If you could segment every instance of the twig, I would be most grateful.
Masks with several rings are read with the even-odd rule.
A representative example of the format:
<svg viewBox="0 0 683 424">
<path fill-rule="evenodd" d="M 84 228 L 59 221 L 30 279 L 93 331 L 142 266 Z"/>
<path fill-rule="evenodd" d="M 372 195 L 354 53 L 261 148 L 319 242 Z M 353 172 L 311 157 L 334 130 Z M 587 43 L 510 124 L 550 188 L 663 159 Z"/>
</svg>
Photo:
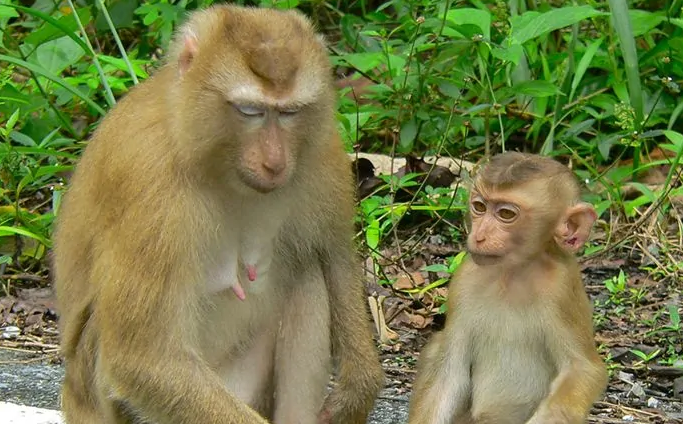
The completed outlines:
<svg viewBox="0 0 683 424">
<path fill-rule="evenodd" d="M 37 275 L 29 274 L 3 274 L 1 278 L 3 279 L 10 280 L 22 280 L 38 282 L 44 282 L 46 279 L 43 277 Z"/>
</svg>

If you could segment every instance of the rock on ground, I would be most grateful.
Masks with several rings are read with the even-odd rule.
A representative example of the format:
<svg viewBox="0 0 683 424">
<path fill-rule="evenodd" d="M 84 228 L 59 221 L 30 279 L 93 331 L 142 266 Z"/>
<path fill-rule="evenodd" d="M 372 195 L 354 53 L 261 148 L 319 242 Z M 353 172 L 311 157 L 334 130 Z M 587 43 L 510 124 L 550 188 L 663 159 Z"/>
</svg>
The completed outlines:
<svg viewBox="0 0 683 424">
<path fill-rule="evenodd" d="M 0 415 L 4 424 L 62 424 L 61 414 L 57 411 L 47 409 L 30 407 L 4 402 L 0 402 Z"/>
</svg>

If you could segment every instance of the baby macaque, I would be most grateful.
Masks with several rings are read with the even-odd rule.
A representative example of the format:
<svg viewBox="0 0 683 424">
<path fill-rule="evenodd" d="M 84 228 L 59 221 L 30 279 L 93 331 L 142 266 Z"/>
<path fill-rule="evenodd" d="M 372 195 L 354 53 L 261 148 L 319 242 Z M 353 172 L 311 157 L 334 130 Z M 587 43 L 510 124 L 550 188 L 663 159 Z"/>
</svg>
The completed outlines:
<svg viewBox="0 0 683 424">
<path fill-rule="evenodd" d="M 585 292 L 575 254 L 587 240 L 596 217 L 593 206 L 579 200 L 580 189 L 571 171 L 557 161 L 542 156 L 510 152 L 494 156 L 474 179 L 469 201 L 470 232 L 467 241 L 468 256 L 452 278 L 448 302 L 448 314 L 444 330 L 433 336 L 421 356 L 409 412 L 409 424 L 572 424 L 585 422 L 591 407 L 605 389 L 607 382 L 606 368 L 595 347 L 591 304 Z"/>
</svg>

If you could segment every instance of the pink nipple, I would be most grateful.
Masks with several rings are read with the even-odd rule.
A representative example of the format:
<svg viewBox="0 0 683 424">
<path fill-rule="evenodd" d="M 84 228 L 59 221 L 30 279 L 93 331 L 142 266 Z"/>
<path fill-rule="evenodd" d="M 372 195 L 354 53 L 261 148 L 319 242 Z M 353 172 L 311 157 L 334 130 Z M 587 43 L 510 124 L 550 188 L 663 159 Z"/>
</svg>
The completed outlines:
<svg viewBox="0 0 683 424">
<path fill-rule="evenodd" d="M 232 288 L 233 291 L 238 298 L 243 301 L 246 299 L 246 294 L 243 288 L 239 282 L 235 282 Z"/>
<path fill-rule="evenodd" d="M 249 281 L 255 281 L 257 277 L 257 271 L 255 265 L 247 265 L 247 272 Z"/>
</svg>

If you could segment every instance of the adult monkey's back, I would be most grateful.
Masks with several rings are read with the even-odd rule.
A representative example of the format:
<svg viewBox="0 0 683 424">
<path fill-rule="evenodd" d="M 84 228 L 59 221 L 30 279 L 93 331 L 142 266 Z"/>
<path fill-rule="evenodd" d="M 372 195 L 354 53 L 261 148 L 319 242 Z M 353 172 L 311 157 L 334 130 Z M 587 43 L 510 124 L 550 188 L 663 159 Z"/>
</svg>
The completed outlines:
<svg viewBox="0 0 683 424">
<path fill-rule="evenodd" d="M 364 305 L 364 296 L 352 245 L 353 189 L 348 161 L 336 133 L 334 115 L 335 94 L 326 49 L 306 18 L 295 12 L 220 6 L 193 14 L 177 35 L 165 66 L 128 94 L 105 118 L 84 152 L 60 211 L 55 238 L 55 278 L 66 367 L 62 404 L 67 424 L 120 423 L 195 424 L 317 423 L 364 424 L 383 379 Z M 338 384 L 325 400 L 325 390 L 335 352 Z"/>
</svg>

